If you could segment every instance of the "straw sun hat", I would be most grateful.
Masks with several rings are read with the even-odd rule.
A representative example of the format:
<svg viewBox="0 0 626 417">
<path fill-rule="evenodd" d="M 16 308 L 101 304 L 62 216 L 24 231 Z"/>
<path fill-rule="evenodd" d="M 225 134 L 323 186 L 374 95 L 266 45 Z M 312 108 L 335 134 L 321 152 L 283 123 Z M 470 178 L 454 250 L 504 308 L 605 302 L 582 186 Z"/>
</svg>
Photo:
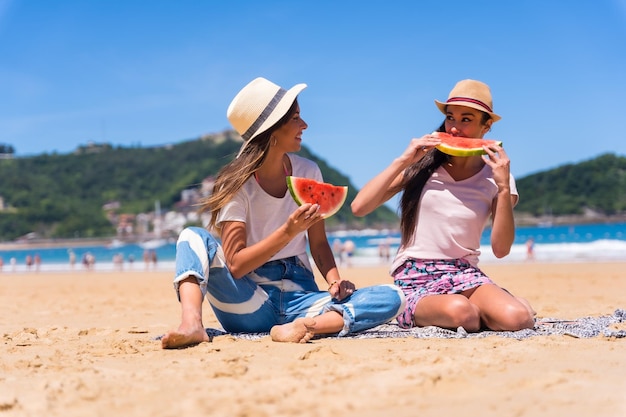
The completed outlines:
<svg viewBox="0 0 626 417">
<path fill-rule="evenodd" d="M 494 122 L 499 121 L 501 117 L 493 112 L 493 104 L 490 89 L 487 84 L 475 80 L 467 79 L 458 82 L 451 91 L 446 103 L 435 100 L 435 103 L 442 113 L 446 115 L 446 106 L 453 105 L 464 106 L 476 109 L 488 113 Z"/>
<path fill-rule="evenodd" d="M 228 107 L 227 116 L 231 124 L 244 140 L 243 144 L 237 156 L 240 156 L 250 141 L 270 128 L 284 116 L 296 99 L 298 94 L 308 85 L 298 84 L 287 90 L 264 78 L 259 77 L 250 82 L 237 94 Z"/>
</svg>

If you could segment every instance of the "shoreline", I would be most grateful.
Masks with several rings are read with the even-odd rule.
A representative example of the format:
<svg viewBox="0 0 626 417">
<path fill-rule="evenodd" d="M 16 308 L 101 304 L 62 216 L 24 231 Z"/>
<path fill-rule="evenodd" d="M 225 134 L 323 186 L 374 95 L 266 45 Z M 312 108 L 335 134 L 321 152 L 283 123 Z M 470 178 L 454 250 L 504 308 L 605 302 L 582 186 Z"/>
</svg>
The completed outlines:
<svg viewBox="0 0 626 417">
<path fill-rule="evenodd" d="M 94 246 L 108 246 L 116 240 L 113 238 L 96 238 L 82 239 L 36 239 L 25 241 L 0 242 L 0 251 L 5 250 L 30 250 L 69 247 L 78 248 Z"/>
<path fill-rule="evenodd" d="M 78 248 L 92 246 L 105 246 L 120 242 L 127 244 L 140 244 L 145 240 L 149 240 L 154 238 L 141 239 L 139 236 L 126 239 L 120 239 L 117 237 L 114 236 L 110 237 L 84 238 L 62 238 L 17 240 L 13 241 L 0 241 L 0 250 L 31 250 L 42 248 L 74 247 Z M 581 226 L 598 224 L 599 225 L 606 225 L 622 223 L 626 223 L 626 215 L 606 216 L 597 216 L 573 215 L 537 217 L 527 216 L 521 214 L 516 216 L 516 228 L 521 229 L 528 227 L 538 227 L 549 230 L 553 226 Z M 394 227 L 377 227 L 357 229 L 327 227 L 327 232 L 329 237 L 338 233 L 341 234 L 371 230 L 379 232 L 381 234 L 388 234 L 390 230 L 398 230 L 397 225 Z"/>
</svg>

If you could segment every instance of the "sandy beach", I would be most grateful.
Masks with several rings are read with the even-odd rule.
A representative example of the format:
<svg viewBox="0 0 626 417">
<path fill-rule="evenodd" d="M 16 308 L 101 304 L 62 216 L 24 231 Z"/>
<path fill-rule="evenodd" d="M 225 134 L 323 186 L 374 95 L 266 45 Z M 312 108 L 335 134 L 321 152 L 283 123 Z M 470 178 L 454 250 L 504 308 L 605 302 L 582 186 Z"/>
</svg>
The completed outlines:
<svg viewBox="0 0 626 417">
<path fill-rule="evenodd" d="M 172 273 L 139 270 L 134 272 L 0 273 L 0 333 L 3 339 L 0 360 L 0 416 L 269 416 L 500 416 L 626 416 L 626 338 L 603 337 L 577 338 L 565 335 L 538 336 L 519 340 L 497 336 L 460 339 L 429 338 L 321 339 L 302 345 L 274 343 L 267 337 L 251 341 L 227 335 L 215 337 L 212 342 L 181 350 L 162 350 L 157 337 L 179 324 L 180 310 L 171 285 Z M 626 263 L 591 263 L 553 264 L 527 263 L 482 266 L 501 285 L 530 301 L 540 317 L 554 317 L 565 320 L 613 314 L 616 309 L 626 309 Z M 385 267 L 343 268 L 343 276 L 361 286 L 390 282 Z M 206 327 L 220 328 L 206 301 L 203 319 Z M 617 331 L 626 329 L 626 323 L 616 324 Z"/>
</svg>

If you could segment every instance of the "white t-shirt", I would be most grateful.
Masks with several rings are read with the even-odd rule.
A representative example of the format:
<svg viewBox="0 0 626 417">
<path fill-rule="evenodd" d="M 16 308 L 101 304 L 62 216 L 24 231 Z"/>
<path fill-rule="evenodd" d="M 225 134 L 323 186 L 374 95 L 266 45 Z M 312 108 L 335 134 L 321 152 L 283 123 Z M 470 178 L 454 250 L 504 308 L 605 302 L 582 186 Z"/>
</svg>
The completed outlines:
<svg viewBox="0 0 626 417">
<path fill-rule="evenodd" d="M 492 203 L 498 192 L 498 188 L 493 178 L 492 169 L 486 164 L 477 174 L 465 180 L 455 181 L 443 167 L 439 167 L 426 182 L 419 205 L 416 227 L 409 247 L 401 246 L 391 267 L 392 274 L 407 258 L 422 259 L 464 259 L 477 268 L 480 252 L 480 239 L 491 213 Z M 511 174 L 510 179 L 511 195 L 518 195 L 514 178 Z"/>
<path fill-rule="evenodd" d="M 231 201 L 224 206 L 218 216 L 217 223 L 228 221 L 237 221 L 246 223 L 247 241 L 248 247 L 262 240 L 283 225 L 287 219 L 298 207 L 288 191 L 283 197 L 277 198 L 266 193 L 257 182 L 254 176 L 251 176 L 234 196 Z M 306 233 L 301 232 L 269 260 L 273 260 L 297 256 L 311 269 L 307 253 L 307 240 Z M 291 162 L 293 176 L 313 179 L 317 181 L 323 181 L 321 171 L 315 162 L 294 154 L 287 154 Z"/>
</svg>

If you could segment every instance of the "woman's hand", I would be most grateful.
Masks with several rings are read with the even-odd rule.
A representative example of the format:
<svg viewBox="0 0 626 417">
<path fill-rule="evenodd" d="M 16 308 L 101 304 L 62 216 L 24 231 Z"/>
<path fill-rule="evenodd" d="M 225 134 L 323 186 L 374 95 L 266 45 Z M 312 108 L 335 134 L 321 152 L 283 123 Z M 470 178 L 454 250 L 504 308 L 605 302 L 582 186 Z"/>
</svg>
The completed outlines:
<svg viewBox="0 0 626 417">
<path fill-rule="evenodd" d="M 319 210 L 320 206 L 318 204 L 304 203 L 290 215 L 285 224 L 288 235 L 292 237 L 296 236 L 299 233 L 306 231 L 314 224 L 321 220 L 322 216 Z"/>
<path fill-rule="evenodd" d="M 488 155 L 483 157 L 485 163 L 491 167 L 493 172 L 493 177 L 499 190 L 506 190 L 510 188 L 510 161 L 506 153 L 502 147 L 498 145 L 491 145 L 482 147 Z"/>
<path fill-rule="evenodd" d="M 413 138 L 410 142 L 408 146 L 402 154 L 401 158 L 407 162 L 407 165 L 410 165 L 418 161 L 425 156 L 427 152 L 437 145 L 441 144 L 441 140 L 433 134 L 428 134 L 418 138 Z"/>
<path fill-rule="evenodd" d="M 337 280 L 339 281 L 334 281 L 330 283 L 328 290 L 332 298 L 338 300 L 342 300 L 347 297 L 351 296 L 356 290 L 355 286 L 352 282 L 345 280 Z"/>
<path fill-rule="evenodd" d="M 306 203 L 297 208 L 289 217 L 283 225 L 260 241 L 249 247 L 247 245 L 247 232 L 245 223 L 236 221 L 224 222 L 222 229 L 222 244 L 229 269 L 235 279 L 240 278 L 262 265 L 283 248 L 300 233 L 307 230 L 322 219 L 319 209 L 319 205 Z M 323 222 L 319 225 L 323 228 Z"/>
</svg>

